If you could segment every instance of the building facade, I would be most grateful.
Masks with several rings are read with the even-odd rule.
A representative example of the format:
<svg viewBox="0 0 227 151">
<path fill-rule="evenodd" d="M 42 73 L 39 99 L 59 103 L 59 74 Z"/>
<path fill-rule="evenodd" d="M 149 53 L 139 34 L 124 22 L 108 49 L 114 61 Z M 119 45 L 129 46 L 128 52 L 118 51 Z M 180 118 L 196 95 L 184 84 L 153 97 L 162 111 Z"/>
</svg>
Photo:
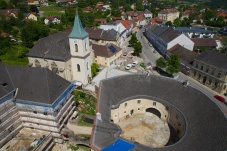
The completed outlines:
<svg viewBox="0 0 227 151">
<path fill-rule="evenodd" d="M 89 36 L 82 26 L 81 22 L 79 18 L 78 14 L 76 14 L 74 22 L 74 26 L 72 30 L 68 30 L 62 31 L 53 35 L 40 39 L 29 52 L 27 55 L 29 61 L 29 65 L 33 67 L 40 67 L 47 68 L 69 81 L 77 81 L 81 82 L 85 85 L 87 84 L 89 79 L 91 76 L 91 70 L 90 68 L 92 59 L 90 55 L 91 49 L 91 45 L 89 41 Z"/>
<path fill-rule="evenodd" d="M 227 64 L 226 59 L 227 61 L 227 56 L 213 50 L 208 50 L 210 51 L 203 52 L 198 58 L 194 59 L 192 68 L 191 69 L 190 76 L 206 86 L 217 92 L 221 94 L 227 95 Z"/>
<path fill-rule="evenodd" d="M 174 22 L 175 19 L 179 18 L 179 14 L 180 14 L 178 10 L 174 9 L 165 9 L 159 12 L 158 13 L 158 17 L 166 21 L 166 22 L 169 21 Z"/>
<path fill-rule="evenodd" d="M 42 68 L 21 67 L 15 66 L 6 66 L 0 63 L 0 69 L 1 73 L 0 81 L 2 82 L 0 85 L 0 130 L 0 147 L 16 136 L 19 131 L 24 127 L 29 128 L 43 130 L 51 133 L 52 136 L 57 140 L 64 138 L 61 134 L 64 125 L 72 114 L 73 114 L 75 107 L 73 99 L 75 97 L 71 93 L 75 87 L 75 82 L 69 82 L 54 73 L 48 69 Z"/>
</svg>

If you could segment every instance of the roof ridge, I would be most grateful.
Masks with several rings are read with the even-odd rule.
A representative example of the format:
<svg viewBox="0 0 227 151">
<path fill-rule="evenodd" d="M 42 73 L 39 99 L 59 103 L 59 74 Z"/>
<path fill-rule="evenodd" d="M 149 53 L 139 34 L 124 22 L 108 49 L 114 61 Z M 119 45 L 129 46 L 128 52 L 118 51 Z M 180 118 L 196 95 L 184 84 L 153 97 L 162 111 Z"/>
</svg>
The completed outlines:
<svg viewBox="0 0 227 151">
<path fill-rule="evenodd" d="M 49 81 L 47 77 L 48 77 L 47 74 L 48 74 L 47 71 L 48 70 L 50 69 L 44 69 L 45 73 L 46 73 L 47 87 L 48 90 L 47 93 L 49 100 L 50 103 L 51 101 L 50 94 Z"/>
<path fill-rule="evenodd" d="M 15 86 L 13 82 L 10 74 L 7 67 L 5 67 L 7 66 L 3 64 L 9 76 L 11 82 L 14 88 L 15 88 Z"/>
</svg>

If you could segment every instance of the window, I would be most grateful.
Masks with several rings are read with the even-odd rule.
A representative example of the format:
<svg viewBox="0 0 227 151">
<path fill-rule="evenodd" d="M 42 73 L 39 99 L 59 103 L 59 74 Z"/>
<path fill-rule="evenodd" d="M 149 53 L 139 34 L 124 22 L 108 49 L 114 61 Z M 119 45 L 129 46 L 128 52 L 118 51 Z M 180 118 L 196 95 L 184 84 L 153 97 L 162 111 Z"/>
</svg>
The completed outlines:
<svg viewBox="0 0 227 151">
<path fill-rule="evenodd" d="M 127 103 L 125 103 L 125 108 L 127 105 Z"/>
<path fill-rule="evenodd" d="M 47 112 L 44 112 L 44 115 L 47 115 Z"/>
<path fill-rule="evenodd" d="M 33 111 L 34 114 L 37 114 L 37 111 Z"/>
<path fill-rule="evenodd" d="M 194 71 L 194 76 L 196 76 L 196 71 Z"/>
<path fill-rule="evenodd" d="M 137 100 L 137 103 L 140 104 L 141 102 L 141 100 Z"/>
<path fill-rule="evenodd" d="M 200 69 L 203 70 L 203 65 L 201 65 Z"/>
<path fill-rule="evenodd" d="M 217 77 L 220 78 L 221 76 L 221 72 L 218 72 L 218 73 Z"/>
<path fill-rule="evenodd" d="M 206 70 L 207 74 L 209 71 L 209 67 L 207 67 Z"/>
<path fill-rule="evenodd" d="M 196 68 L 198 68 L 198 63 L 196 63 Z"/>
<path fill-rule="evenodd" d="M 58 73 L 58 67 L 56 63 L 54 62 L 52 62 L 51 65 L 51 69 L 54 73 Z"/>
<path fill-rule="evenodd" d="M 79 45 L 75 44 L 75 52 L 78 52 L 78 46 Z"/>
<path fill-rule="evenodd" d="M 201 77 L 201 74 L 199 74 L 198 79 L 202 78 Z"/>
<path fill-rule="evenodd" d="M 219 86 L 218 85 L 218 81 L 215 81 L 215 87 Z"/>
<path fill-rule="evenodd" d="M 140 110 L 140 108 L 137 109 Z"/>
<path fill-rule="evenodd" d="M 87 70 L 89 70 L 89 65 L 87 61 Z"/>
<path fill-rule="evenodd" d="M 80 72 L 80 66 L 81 65 L 77 64 L 77 72 Z"/>
<path fill-rule="evenodd" d="M 126 113 L 126 111 L 123 112 Z"/>
<path fill-rule="evenodd" d="M 211 73 L 211 75 L 214 75 L 215 69 L 213 69 Z"/>
<path fill-rule="evenodd" d="M 209 79 L 209 84 L 213 83 L 212 82 L 212 79 Z"/>
<path fill-rule="evenodd" d="M 156 102 L 153 102 L 153 106 L 156 106 Z"/>
<path fill-rule="evenodd" d="M 40 63 L 36 58 L 35 63 L 35 67 L 41 67 Z"/>
</svg>

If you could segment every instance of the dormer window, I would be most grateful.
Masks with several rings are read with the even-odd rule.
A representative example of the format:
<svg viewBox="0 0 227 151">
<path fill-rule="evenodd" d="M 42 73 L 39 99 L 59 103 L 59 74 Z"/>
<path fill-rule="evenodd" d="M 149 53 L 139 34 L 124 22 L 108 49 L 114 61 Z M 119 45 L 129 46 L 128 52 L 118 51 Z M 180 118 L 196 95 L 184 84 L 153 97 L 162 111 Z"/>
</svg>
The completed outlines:
<svg viewBox="0 0 227 151">
<path fill-rule="evenodd" d="M 75 52 L 78 52 L 78 46 L 79 45 L 75 44 Z"/>
<path fill-rule="evenodd" d="M 41 67 L 40 63 L 36 58 L 35 63 L 35 67 Z"/>
<path fill-rule="evenodd" d="M 80 72 L 80 66 L 81 65 L 77 64 L 77 72 Z"/>
</svg>

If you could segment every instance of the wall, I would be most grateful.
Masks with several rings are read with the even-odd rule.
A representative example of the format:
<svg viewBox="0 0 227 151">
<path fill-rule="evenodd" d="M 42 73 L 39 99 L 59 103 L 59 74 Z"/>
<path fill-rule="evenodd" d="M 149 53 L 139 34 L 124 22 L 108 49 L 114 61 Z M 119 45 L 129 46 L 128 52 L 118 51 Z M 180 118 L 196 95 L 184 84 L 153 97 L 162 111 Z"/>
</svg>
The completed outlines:
<svg viewBox="0 0 227 151">
<path fill-rule="evenodd" d="M 177 44 L 179 44 L 184 47 L 192 51 L 194 47 L 194 42 L 191 41 L 188 37 L 183 34 L 182 34 L 170 42 L 168 43 L 167 50 L 168 50 Z"/>
<path fill-rule="evenodd" d="M 123 102 L 116 107 L 111 109 L 111 121 L 114 123 L 116 123 L 126 118 L 126 116 L 129 117 L 131 116 L 130 111 L 132 110 L 135 112 L 132 114 L 138 114 L 145 113 L 147 108 L 154 108 L 158 110 L 161 114 L 161 119 L 164 121 L 168 122 L 168 123 L 175 131 L 176 135 L 180 138 L 182 138 L 185 133 L 186 129 L 186 123 L 183 114 L 173 106 L 169 104 L 169 103 L 162 100 L 157 101 L 150 99 L 140 98 L 136 98 L 138 99 L 131 99 Z M 139 102 L 138 104 L 138 100 L 141 100 L 140 104 Z M 127 103 L 127 105 L 124 104 Z"/>
</svg>

